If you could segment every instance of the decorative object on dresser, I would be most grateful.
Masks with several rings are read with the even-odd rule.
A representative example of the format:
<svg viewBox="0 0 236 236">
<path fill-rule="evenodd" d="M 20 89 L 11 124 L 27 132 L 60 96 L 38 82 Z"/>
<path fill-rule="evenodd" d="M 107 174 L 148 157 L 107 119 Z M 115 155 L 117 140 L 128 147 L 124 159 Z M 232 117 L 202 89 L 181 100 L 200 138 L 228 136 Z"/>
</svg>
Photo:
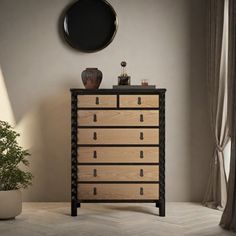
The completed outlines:
<svg viewBox="0 0 236 236">
<path fill-rule="evenodd" d="M 121 64 L 122 71 L 120 76 L 118 76 L 118 85 L 123 86 L 125 86 L 130 85 L 131 81 L 129 80 L 131 80 L 130 76 L 127 75 L 126 71 L 125 67 L 126 68 L 127 63 L 124 61 L 122 61 Z"/>
<path fill-rule="evenodd" d="M 101 71 L 96 68 L 85 68 L 87 69 L 83 71 L 81 75 L 83 83 L 86 89 L 98 89 L 101 83 L 102 79 L 103 76 Z"/>
<path fill-rule="evenodd" d="M 63 24 L 63 28 L 64 36 L 69 45 L 78 50 L 85 52 L 95 52 L 101 50 L 110 44 L 114 38 L 116 34 L 118 27 L 118 19 L 115 11 L 111 5 L 107 1 L 103 0 L 79 0 L 72 3 L 68 8 L 65 14 Z"/>
<path fill-rule="evenodd" d="M 148 79 L 142 79 L 141 84 L 143 86 L 148 86 Z"/>
<path fill-rule="evenodd" d="M 154 85 L 144 85 L 146 86 L 142 85 L 113 85 L 113 89 L 123 89 L 121 90 L 126 89 L 130 89 L 128 90 L 133 89 L 140 89 L 144 90 L 145 89 L 154 89 L 157 87 Z"/>
<path fill-rule="evenodd" d="M 85 89 L 71 89 L 71 216 L 77 216 L 77 209 L 81 203 L 101 202 L 105 203 L 112 202 L 154 202 L 159 209 L 159 216 L 165 216 L 165 93 L 166 89 L 127 89 L 123 90 L 115 89 L 83 90 Z"/>
</svg>

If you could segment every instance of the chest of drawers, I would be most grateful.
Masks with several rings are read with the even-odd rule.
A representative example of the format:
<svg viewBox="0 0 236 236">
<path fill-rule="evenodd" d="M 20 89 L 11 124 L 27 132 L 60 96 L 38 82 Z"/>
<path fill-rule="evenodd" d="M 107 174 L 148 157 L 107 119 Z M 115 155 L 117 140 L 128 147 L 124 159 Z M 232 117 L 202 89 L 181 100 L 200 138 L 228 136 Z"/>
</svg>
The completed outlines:
<svg viewBox="0 0 236 236">
<path fill-rule="evenodd" d="M 95 90 L 71 89 L 71 216 L 77 216 L 77 209 L 81 203 L 102 202 L 154 202 L 159 209 L 159 216 L 165 216 L 165 93 L 166 89 L 155 89 L 147 90 L 143 89 L 125 90 L 103 89 Z"/>
</svg>

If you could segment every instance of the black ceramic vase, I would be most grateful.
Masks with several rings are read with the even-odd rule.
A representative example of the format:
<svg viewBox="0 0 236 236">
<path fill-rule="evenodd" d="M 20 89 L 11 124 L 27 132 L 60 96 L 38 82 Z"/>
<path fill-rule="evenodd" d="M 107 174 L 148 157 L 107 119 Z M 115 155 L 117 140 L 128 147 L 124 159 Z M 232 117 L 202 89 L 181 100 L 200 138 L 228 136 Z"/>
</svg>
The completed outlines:
<svg viewBox="0 0 236 236">
<path fill-rule="evenodd" d="M 86 89 L 98 89 L 101 83 L 102 79 L 103 76 L 101 71 L 96 68 L 85 68 L 87 69 L 83 71 L 81 75 L 83 83 Z"/>
</svg>

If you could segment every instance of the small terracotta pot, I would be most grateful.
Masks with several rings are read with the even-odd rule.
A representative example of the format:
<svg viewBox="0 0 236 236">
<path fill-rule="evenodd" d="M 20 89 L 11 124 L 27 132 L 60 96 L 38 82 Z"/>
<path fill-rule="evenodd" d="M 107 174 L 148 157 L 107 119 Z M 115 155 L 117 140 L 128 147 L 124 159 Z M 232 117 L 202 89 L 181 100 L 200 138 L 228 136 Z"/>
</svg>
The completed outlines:
<svg viewBox="0 0 236 236">
<path fill-rule="evenodd" d="M 102 79 L 103 76 L 101 71 L 96 68 L 85 68 L 87 69 L 83 71 L 81 75 L 83 83 L 86 89 L 98 89 L 101 83 Z"/>
<path fill-rule="evenodd" d="M 0 219 L 12 219 L 14 218 L 21 213 L 22 209 L 22 198 L 21 191 L 19 190 L 12 190 L 8 191 L 0 191 Z"/>
</svg>

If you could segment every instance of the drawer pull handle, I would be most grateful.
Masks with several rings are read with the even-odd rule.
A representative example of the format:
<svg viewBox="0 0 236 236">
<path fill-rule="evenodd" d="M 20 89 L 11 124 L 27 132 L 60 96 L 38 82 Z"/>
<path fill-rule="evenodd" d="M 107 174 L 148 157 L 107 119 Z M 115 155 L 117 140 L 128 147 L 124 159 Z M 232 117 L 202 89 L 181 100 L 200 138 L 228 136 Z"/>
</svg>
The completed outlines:
<svg viewBox="0 0 236 236">
<path fill-rule="evenodd" d="M 144 195 L 143 187 L 141 187 L 140 190 L 140 195 Z"/>
<path fill-rule="evenodd" d="M 97 115 L 95 113 L 93 116 L 93 122 L 97 122 Z"/>
<path fill-rule="evenodd" d="M 97 190 L 95 186 L 93 189 L 93 195 L 97 195 Z"/>
<path fill-rule="evenodd" d="M 144 176 L 144 172 L 143 169 L 140 169 L 140 176 L 143 177 Z"/>
<path fill-rule="evenodd" d="M 143 140 L 144 138 L 143 132 L 140 132 L 140 140 Z"/>
<path fill-rule="evenodd" d="M 99 97 L 96 97 L 96 102 L 95 100 L 96 105 L 99 105 Z"/>
<path fill-rule="evenodd" d="M 95 131 L 93 134 L 93 139 L 96 140 L 97 140 L 97 133 Z"/>
<path fill-rule="evenodd" d="M 97 177 L 97 170 L 95 168 L 93 171 L 93 176 L 96 177 Z"/>
<path fill-rule="evenodd" d="M 144 119 L 143 114 L 140 114 L 140 122 L 144 122 Z"/>
<path fill-rule="evenodd" d="M 93 158 L 96 159 L 97 157 L 97 151 L 94 151 L 93 154 Z"/>
<path fill-rule="evenodd" d="M 143 159 L 144 157 L 144 153 L 141 149 L 140 154 L 140 158 Z"/>
<path fill-rule="evenodd" d="M 141 105 L 141 97 L 138 97 L 138 105 Z"/>
</svg>

